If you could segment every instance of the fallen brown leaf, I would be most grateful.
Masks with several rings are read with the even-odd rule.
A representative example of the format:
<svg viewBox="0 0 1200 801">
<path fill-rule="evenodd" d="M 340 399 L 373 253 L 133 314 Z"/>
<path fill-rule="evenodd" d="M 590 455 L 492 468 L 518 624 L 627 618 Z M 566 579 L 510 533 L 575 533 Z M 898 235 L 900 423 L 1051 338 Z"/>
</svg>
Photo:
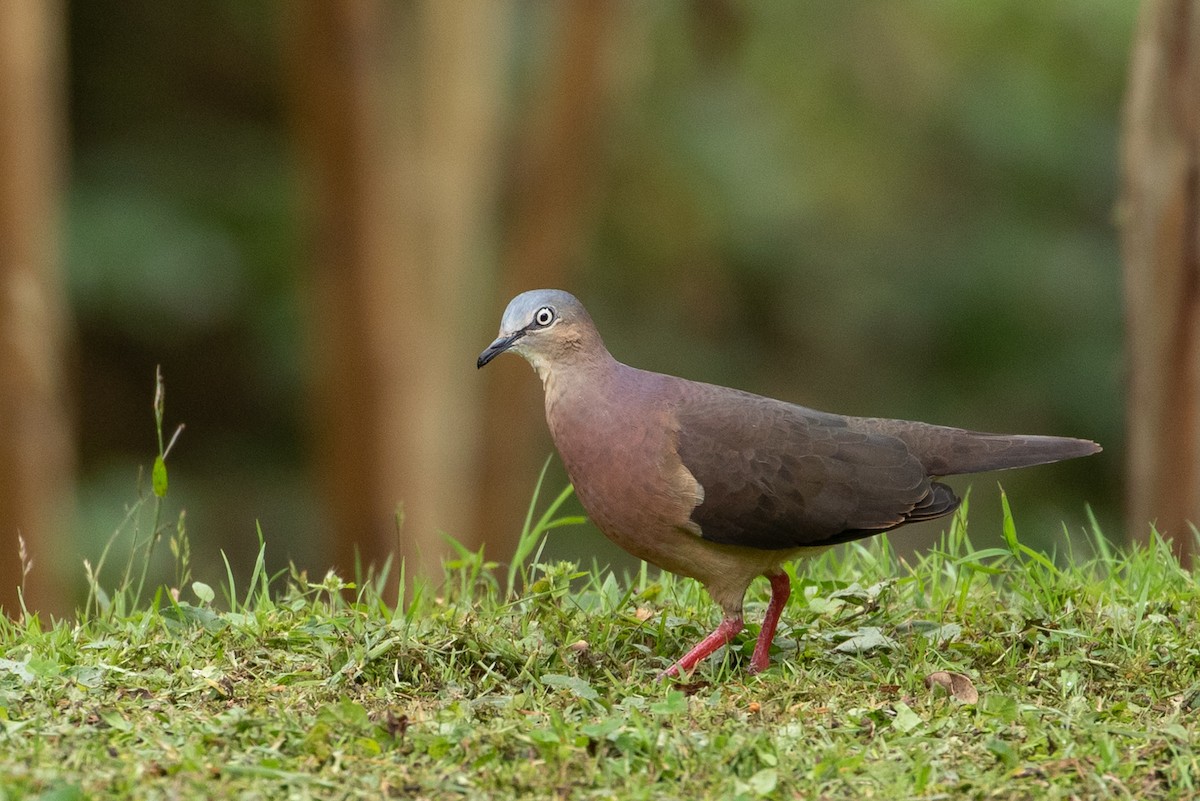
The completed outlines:
<svg viewBox="0 0 1200 801">
<path fill-rule="evenodd" d="M 937 671 L 928 675 L 925 679 L 925 686 L 931 690 L 935 684 L 945 689 L 952 697 L 963 703 L 970 704 L 978 703 L 979 694 L 968 676 L 960 673 L 945 671 Z"/>
</svg>

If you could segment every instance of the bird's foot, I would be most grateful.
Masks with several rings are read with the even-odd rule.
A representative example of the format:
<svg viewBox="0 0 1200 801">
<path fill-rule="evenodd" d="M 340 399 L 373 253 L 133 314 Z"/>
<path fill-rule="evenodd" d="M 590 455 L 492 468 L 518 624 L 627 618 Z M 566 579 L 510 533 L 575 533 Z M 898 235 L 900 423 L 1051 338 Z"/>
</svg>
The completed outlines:
<svg viewBox="0 0 1200 801">
<path fill-rule="evenodd" d="M 717 628 L 670 667 L 658 675 L 659 680 L 679 675 L 684 672 L 690 671 L 702 660 L 710 655 L 721 647 L 729 643 L 744 627 L 743 619 L 739 616 L 724 618 Z"/>
</svg>

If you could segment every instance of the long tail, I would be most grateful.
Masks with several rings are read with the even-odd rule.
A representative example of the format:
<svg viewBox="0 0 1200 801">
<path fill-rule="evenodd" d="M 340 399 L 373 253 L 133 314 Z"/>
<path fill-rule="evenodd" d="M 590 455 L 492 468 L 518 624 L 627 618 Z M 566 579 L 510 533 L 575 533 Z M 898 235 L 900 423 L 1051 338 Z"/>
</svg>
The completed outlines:
<svg viewBox="0 0 1200 801">
<path fill-rule="evenodd" d="M 946 475 L 981 472 L 1045 464 L 1092 455 L 1102 450 L 1100 445 L 1092 441 L 1073 438 L 1031 435 L 1003 435 L 975 433 L 966 440 L 965 448 L 960 439 L 956 444 L 953 454 L 941 472 L 932 471 L 936 474 Z"/>
<path fill-rule="evenodd" d="M 922 462 L 930 475 L 939 476 L 984 472 L 1045 464 L 1092 455 L 1102 450 L 1101 446 L 1093 441 L 1064 437 L 1032 435 L 1005 435 L 916 423 L 879 427 L 906 442 Z"/>
<path fill-rule="evenodd" d="M 919 454 L 930 475 L 953 475 L 1023 467 L 1051 463 L 1091 455 L 1102 450 L 1097 443 L 1087 440 L 1062 437 L 1031 435 L 1003 435 L 959 430 L 957 434 L 948 438 L 948 448 L 937 448 L 933 452 Z"/>
</svg>

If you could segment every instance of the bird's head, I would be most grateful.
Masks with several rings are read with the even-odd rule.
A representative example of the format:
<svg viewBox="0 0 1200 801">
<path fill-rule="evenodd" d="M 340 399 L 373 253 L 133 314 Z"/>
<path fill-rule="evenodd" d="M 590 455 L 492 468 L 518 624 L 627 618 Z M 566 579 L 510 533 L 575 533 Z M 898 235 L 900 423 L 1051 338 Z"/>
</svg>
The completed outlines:
<svg viewBox="0 0 1200 801">
<path fill-rule="evenodd" d="M 544 380 L 551 367 L 572 363 L 607 353 L 590 317 L 580 302 L 569 293 L 559 290 L 542 289 L 524 292 L 511 300 L 503 314 L 498 337 L 478 356 L 477 367 L 481 368 L 502 352 L 511 350 L 526 359 Z"/>
</svg>

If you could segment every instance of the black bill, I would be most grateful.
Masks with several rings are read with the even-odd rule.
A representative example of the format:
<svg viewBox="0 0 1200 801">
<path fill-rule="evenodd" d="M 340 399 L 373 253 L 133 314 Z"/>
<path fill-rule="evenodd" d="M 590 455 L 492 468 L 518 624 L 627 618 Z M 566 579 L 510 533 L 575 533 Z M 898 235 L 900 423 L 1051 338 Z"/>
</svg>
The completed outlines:
<svg viewBox="0 0 1200 801">
<path fill-rule="evenodd" d="M 501 353 L 508 349 L 525 334 L 525 330 L 521 329 L 506 337 L 502 336 L 493 341 L 479 356 L 477 362 L 477 369 L 484 366 Z"/>
</svg>

